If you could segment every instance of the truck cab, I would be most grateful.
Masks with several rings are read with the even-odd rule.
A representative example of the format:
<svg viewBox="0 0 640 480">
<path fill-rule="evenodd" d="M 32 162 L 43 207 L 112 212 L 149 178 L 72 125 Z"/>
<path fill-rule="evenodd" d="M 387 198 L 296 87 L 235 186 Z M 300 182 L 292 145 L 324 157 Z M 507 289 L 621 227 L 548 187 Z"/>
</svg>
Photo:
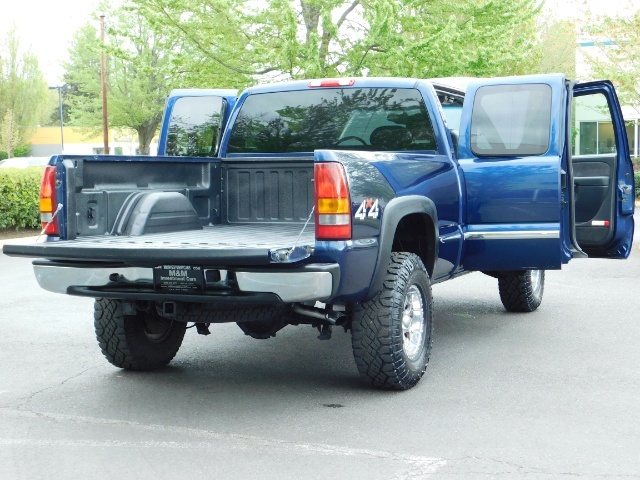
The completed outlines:
<svg viewBox="0 0 640 480">
<path fill-rule="evenodd" d="M 428 80 L 437 94 L 439 113 L 448 130 L 438 133 L 447 145 L 438 146 L 436 132 L 418 106 L 394 110 L 369 107 L 350 111 L 339 135 L 340 141 L 331 145 L 342 150 L 369 151 L 437 152 L 439 148 L 448 146 L 466 183 L 466 195 L 461 195 L 464 212 L 455 222 L 464 226 L 466 238 L 472 241 L 463 262 L 468 270 L 488 270 L 496 267 L 494 258 L 487 264 L 486 248 L 503 258 L 500 268 L 517 269 L 534 266 L 527 243 L 534 237 L 539 258 L 535 261 L 540 269 L 558 268 L 574 257 L 627 258 L 633 227 L 633 172 L 623 119 L 613 86 L 608 82 L 574 83 L 558 74 L 500 79 L 446 78 Z M 224 152 L 218 151 L 224 130 L 236 101 L 237 90 L 176 90 L 169 96 L 161 133 L 159 154 L 216 157 L 218 153 L 237 156 L 254 153 L 242 146 L 226 143 Z M 597 111 L 600 119 L 596 130 L 592 123 L 581 121 L 585 111 Z M 494 179 L 489 173 L 497 166 L 511 173 Z M 205 148 L 194 149 L 186 139 L 189 135 Z M 286 153 L 281 145 L 271 149 L 275 153 Z M 330 82 L 319 81 L 317 88 L 327 88 Z M 548 249 L 540 249 L 539 239 L 550 245 Z M 525 251 L 527 260 L 517 259 Z M 519 182 L 524 177 L 529 185 Z"/>
</svg>

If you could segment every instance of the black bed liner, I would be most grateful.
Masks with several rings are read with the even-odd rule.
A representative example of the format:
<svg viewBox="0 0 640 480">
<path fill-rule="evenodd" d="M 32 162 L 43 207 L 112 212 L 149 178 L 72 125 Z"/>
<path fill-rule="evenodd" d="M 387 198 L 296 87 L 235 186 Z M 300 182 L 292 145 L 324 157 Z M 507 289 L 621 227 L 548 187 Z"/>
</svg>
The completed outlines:
<svg viewBox="0 0 640 480">
<path fill-rule="evenodd" d="M 297 223 L 225 224 L 207 226 L 202 229 L 176 232 L 149 234 L 137 236 L 118 236 L 106 235 L 81 237 L 74 240 L 16 245 L 7 244 L 3 248 L 3 253 L 12 256 L 32 257 L 63 261 L 75 261 L 116 262 L 136 266 L 149 266 L 159 264 L 193 264 L 219 266 L 236 265 L 257 266 L 270 264 L 269 250 L 298 246 L 315 245 L 314 226 L 311 221 L 303 230 L 304 224 Z"/>
</svg>

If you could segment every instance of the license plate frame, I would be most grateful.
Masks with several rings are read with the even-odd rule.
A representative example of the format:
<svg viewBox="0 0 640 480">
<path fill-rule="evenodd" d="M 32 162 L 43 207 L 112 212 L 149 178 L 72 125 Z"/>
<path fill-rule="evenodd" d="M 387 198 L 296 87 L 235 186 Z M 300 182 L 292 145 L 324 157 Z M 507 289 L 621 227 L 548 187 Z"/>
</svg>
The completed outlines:
<svg viewBox="0 0 640 480">
<path fill-rule="evenodd" d="M 172 292 L 200 292 L 204 290 L 204 271 L 201 266 L 183 265 L 163 265 L 154 267 L 153 274 L 154 288 L 159 291 Z"/>
</svg>

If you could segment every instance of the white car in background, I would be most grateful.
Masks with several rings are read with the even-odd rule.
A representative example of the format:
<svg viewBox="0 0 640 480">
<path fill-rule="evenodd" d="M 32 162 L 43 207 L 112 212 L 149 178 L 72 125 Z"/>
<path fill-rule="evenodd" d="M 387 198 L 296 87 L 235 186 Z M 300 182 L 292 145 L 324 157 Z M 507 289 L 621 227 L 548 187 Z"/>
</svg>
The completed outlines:
<svg viewBox="0 0 640 480">
<path fill-rule="evenodd" d="M 0 161 L 0 168 L 24 168 L 38 166 L 45 166 L 49 163 L 50 157 L 13 157 Z"/>
</svg>

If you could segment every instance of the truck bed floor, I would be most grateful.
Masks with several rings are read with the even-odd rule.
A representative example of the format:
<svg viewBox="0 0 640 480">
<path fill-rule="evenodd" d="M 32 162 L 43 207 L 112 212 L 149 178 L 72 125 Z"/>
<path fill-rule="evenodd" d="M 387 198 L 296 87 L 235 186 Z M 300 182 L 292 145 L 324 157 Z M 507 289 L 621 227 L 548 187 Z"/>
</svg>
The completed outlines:
<svg viewBox="0 0 640 480">
<path fill-rule="evenodd" d="M 297 245 L 311 245 L 315 242 L 314 227 L 312 223 L 308 224 L 302 233 L 303 225 L 298 223 L 254 224 L 223 224 L 207 226 L 200 230 L 194 230 L 166 233 L 147 234 L 139 236 L 88 236 L 65 242 L 68 246 L 72 244 L 81 248 L 86 245 L 92 247 L 107 245 L 111 248 L 138 246 L 143 246 L 147 248 L 212 248 L 218 249 L 231 248 L 256 248 L 265 247 L 269 249 L 291 247 L 298 240 Z"/>
<path fill-rule="evenodd" d="M 81 237 L 74 240 L 17 245 L 4 245 L 4 252 L 10 255 L 36 257 L 60 261 L 87 262 L 114 262 L 140 266 L 151 266 L 161 264 L 228 265 L 252 265 L 257 266 L 270 264 L 270 250 L 315 244 L 314 224 L 308 224 L 302 233 L 304 223 L 254 223 L 252 224 L 228 224 L 207 226 L 200 230 L 150 234 L 138 236 L 117 236 L 105 235 Z"/>
</svg>

